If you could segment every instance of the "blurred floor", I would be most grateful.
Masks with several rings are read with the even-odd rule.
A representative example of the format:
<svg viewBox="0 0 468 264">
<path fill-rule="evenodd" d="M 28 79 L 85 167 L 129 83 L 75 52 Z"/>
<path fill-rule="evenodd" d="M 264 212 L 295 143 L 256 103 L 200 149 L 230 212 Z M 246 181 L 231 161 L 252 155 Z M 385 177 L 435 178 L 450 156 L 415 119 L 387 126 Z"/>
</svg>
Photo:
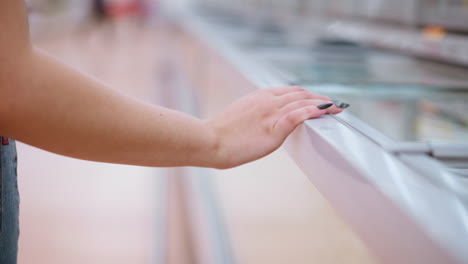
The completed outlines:
<svg viewBox="0 0 468 264">
<path fill-rule="evenodd" d="M 23 144 L 18 144 L 19 160 L 19 185 L 21 196 L 21 226 L 19 263 L 69 263 L 153 263 L 157 238 L 162 234 L 157 234 L 156 223 L 161 217 L 156 213 L 162 199 L 160 184 L 162 172 L 156 169 L 88 162 L 63 157 L 30 147 Z M 121 21 L 116 26 L 106 25 L 98 26 L 92 25 L 35 39 L 36 44 L 67 63 L 102 80 L 122 92 L 149 102 L 157 101 L 157 93 L 155 81 L 157 46 L 157 28 L 140 25 L 127 21 Z"/>
</svg>

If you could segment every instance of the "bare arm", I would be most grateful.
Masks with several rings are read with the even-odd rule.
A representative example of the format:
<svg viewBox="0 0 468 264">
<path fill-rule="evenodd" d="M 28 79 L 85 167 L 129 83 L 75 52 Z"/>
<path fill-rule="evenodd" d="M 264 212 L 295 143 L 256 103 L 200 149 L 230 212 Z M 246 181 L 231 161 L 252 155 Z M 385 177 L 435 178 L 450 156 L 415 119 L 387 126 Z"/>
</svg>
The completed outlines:
<svg viewBox="0 0 468 264">
<path fill-rule="evenodd" d="M 317 109 L 316 105 L 328 102 L 328 98 L 309 93 L 297 87 L 287 87 L 258 91 L 245 97 L 234 103 L 224 112 L 209 120 L 200 120 L 184 114 L 164 108 L 143 103 L 116 92 L 90 77 L 66 66 L 41 51 L 31 47 L 28 37 L 26 18 L 21 1 L 6 0 L 6 6 L 0 12 L 0 91 L 1 95 L 0 108 L 0 135 L 4 135 L 52 152 L 77 158 L 98 161 L 150 166 L 199 166 L 223 168 L 234 166 L 260 158 L 276 149 L 296 126 L 306 119 L 340 111 L 334 107 L 324 110 Z"/>
</svg>

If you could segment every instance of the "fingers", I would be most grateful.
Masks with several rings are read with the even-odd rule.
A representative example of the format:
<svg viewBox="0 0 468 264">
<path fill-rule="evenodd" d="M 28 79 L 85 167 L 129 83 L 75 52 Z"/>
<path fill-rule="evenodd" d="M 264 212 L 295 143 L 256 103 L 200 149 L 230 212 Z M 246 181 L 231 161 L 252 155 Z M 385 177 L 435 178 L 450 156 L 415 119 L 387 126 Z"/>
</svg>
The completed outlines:
<svg viewBox="0 0 468 264">
<path fill-rule="evenodd" d="M 297 93 L 294 95 L 301 97 L 301 93 L 302 91 L 302 96 L 308 96 L 309 99 L 318 99 L 327 100 L 331 101 L 331 99 L 327 96 L 320 95 L 312 92 L 310 92 L 299 86 L 283 86 L 285 87 L 269 88 L 268 91 L 270 92 L 274 95 L 278 96 L 282 96 L 286 95 L 290 98 L 292 93 Z M 304 98 L 302 99 L 306 99 L 308 98 Z"/>
<path fill-rule="evenodd" d="M 268 91 L 270 91 L 273 95 L 280 96 L 289 93 L 294 92 L 305 91 L 304 89 L 298 86 L 283 86 L 285 87 L 269 88 Z"/>
<path fill-rule="evenodd" d="M 330 98 L 329 97 L 320 95 L 303 90 L 304 91 L 299 91 L 287 93 L 280 96 L 279 97 L 277 101 L 278 107 L 282 107 L 290 103 L 302 100 L 318 99 L 327 101 L 328 102 L 332 102 Z"/>
<path fill-rule="evenodd" d="M 325 114 L 336 114 L 342 112 L 342 109 L 337 107 L 335 104 L 325 109 L 319 109 L 317 106 L 333 103 L 329 97 L 317 94 L 307 91 L 300 87 L 294 86 L 287 86 L 289 87 L 272 88 L 271 93 L 276 96 L 276 100 L 275 104 L 278 110 L 274 118 L 278 120 L 274 123 L 273 130 L 278 133 L 283 137 L 285 137 L 295 129 L 299 124 L 308 119 L 319 117 Z"/>
<path fill-rule="evenodd" d="M 319 117 L 327 113 L 326 109 L 322 110 L 319 109 L 314 105 L 310 106 L 307 106 L 299 108 L 289 112 L 278 120 L 274 125 L 273 130 L 274 132 L 279 134 L 283 138 L 290 134 L 297 126 L 303 122 L 308 119 L 315 118 Z"/>
<path fill-rule="evenodd" d="M 281 96 L 296 92 L 302 92 L 305 94 L 307 94 L 313 96 L 314 98 L 318 98 L 326 100 L 331 100 L 328 96 L 324 96 L 314 93 L 310 92 L 299 86 L 286 86 L 282 87 L 272 88 L 266 89 L 274 95 L 277 96 Z"/>
<path fill-rule="evenodd" d="M 327 100 L 313 99 L 309 99 L 305 100 L 301 100 L 292 102 L 286 105 L 279 110 L 279 116 L 283 116 L 290 112 L 303 107 L 312 106 L 317 106 L 323 104 L 329 103 L 331 102 Z M 343 111 L 341 110 L 343 109 L 336 107 L 338 106 L 334 105 L 330 107 L 325 109 L 327 114 L 337 114 Z"/>
</svg>

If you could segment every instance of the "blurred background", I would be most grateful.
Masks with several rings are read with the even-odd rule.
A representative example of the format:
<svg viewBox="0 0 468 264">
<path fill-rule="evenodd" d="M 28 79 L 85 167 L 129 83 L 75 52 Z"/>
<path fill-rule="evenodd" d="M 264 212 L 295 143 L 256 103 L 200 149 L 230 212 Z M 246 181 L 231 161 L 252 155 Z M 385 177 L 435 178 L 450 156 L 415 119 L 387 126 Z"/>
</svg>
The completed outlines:
<svg viewBox="0 0 468 264">
<path fill-rule="evenodd" d="M 441 171 L 456 175 L 456 188 L 444 190 L 448 195 L 458 195 L 461 187 L 467 185 L 468 157 L 465 146 L 468 138 L 468 0 L 125 0 L 27 0 L 31 35 L 35 45 L 85 73 L 97 77 L 112 87 L 138 99 L 176 109 L 203 118 L 213 115 L 234 99 L 262 86 L 296 84 L 350 103 L 349 113 L 372 129 L 396 142 L 416 144 L 443 143 L 445 156 L 436 154 L 434 149 L 421 151 L 421 155 Z M 369 242 L 317 188 L 309 178 L 311 174 L 325 175 L 334 171 L 304 170 L 283 147 L 264 159 L 227 171 L 193 168 L 147 168 L 80 161 L 45 152 L 19 143 L 19 185 L 21 196 L 21 227 L 19 263 L 298 263 L 391 263 L 392 258 L 373 248 Z M 429 232 L 430 240 L 450 249 L 457 248 L 457 241 Z M 265 70 L 278 81 L 259 83 L 251 80 L 262 79 Z M 361 212 L 360 204 L 347 197 L 351 209 Z M 236 53 L 251 60 L 236 65 Z M 468 225 L 465 218 L 460 234 L 465 237 Z M 416 175 L 426 175 L 415 167 L 408 165 Z M 224 44 L 237 52 L 222 52 Z M 402 241 L 407 239 L 403 231 L 399 236 Z M 373 223 L 369 221 L 369 232 L 373 232 Z M 415 217 L 416 226 L 424 220 Z M 373 213 L 360 214 L 371 219 Z M 355 150 L 367 151 L 356 144 Z M 419 255 L 429 254 L 424 251 L 415 251 Z M 375 175 L 383 174 L 377 168 Z M 460 208 L 467 209 L 463 201 Z"/>
</svg>

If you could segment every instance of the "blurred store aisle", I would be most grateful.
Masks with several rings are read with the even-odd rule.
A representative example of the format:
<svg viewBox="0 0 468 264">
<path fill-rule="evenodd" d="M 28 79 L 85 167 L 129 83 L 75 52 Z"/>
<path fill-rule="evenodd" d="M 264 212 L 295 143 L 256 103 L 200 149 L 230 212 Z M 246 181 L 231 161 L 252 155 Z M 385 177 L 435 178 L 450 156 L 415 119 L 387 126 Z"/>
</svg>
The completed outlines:
<svg viewBox="0 0 468 264">
<path fill-rule="evenodd" d="M 162 198 L 160 185 L 162 172 L 156 169 L 98 163 L 76 160 L 49 153 L 18 143 L 19 161 L 19 186 L 21 194 L 21 227 L 19 263 L 114 263 L 151 263 L 154 258 L 156 239 L 162 234 L 157 234 L 156 225 L 161 216 L 156 214 Z M 127 21 L 121 21 L 114 25 L 89 26 L 75 30 L 35 39 L 36 44 L 67 63 L 102 80 L 122 92 L 149 102 L 157 101 L 156 79 L 157 43 L 157 28 L 140 25 Z"/>
</svg>

